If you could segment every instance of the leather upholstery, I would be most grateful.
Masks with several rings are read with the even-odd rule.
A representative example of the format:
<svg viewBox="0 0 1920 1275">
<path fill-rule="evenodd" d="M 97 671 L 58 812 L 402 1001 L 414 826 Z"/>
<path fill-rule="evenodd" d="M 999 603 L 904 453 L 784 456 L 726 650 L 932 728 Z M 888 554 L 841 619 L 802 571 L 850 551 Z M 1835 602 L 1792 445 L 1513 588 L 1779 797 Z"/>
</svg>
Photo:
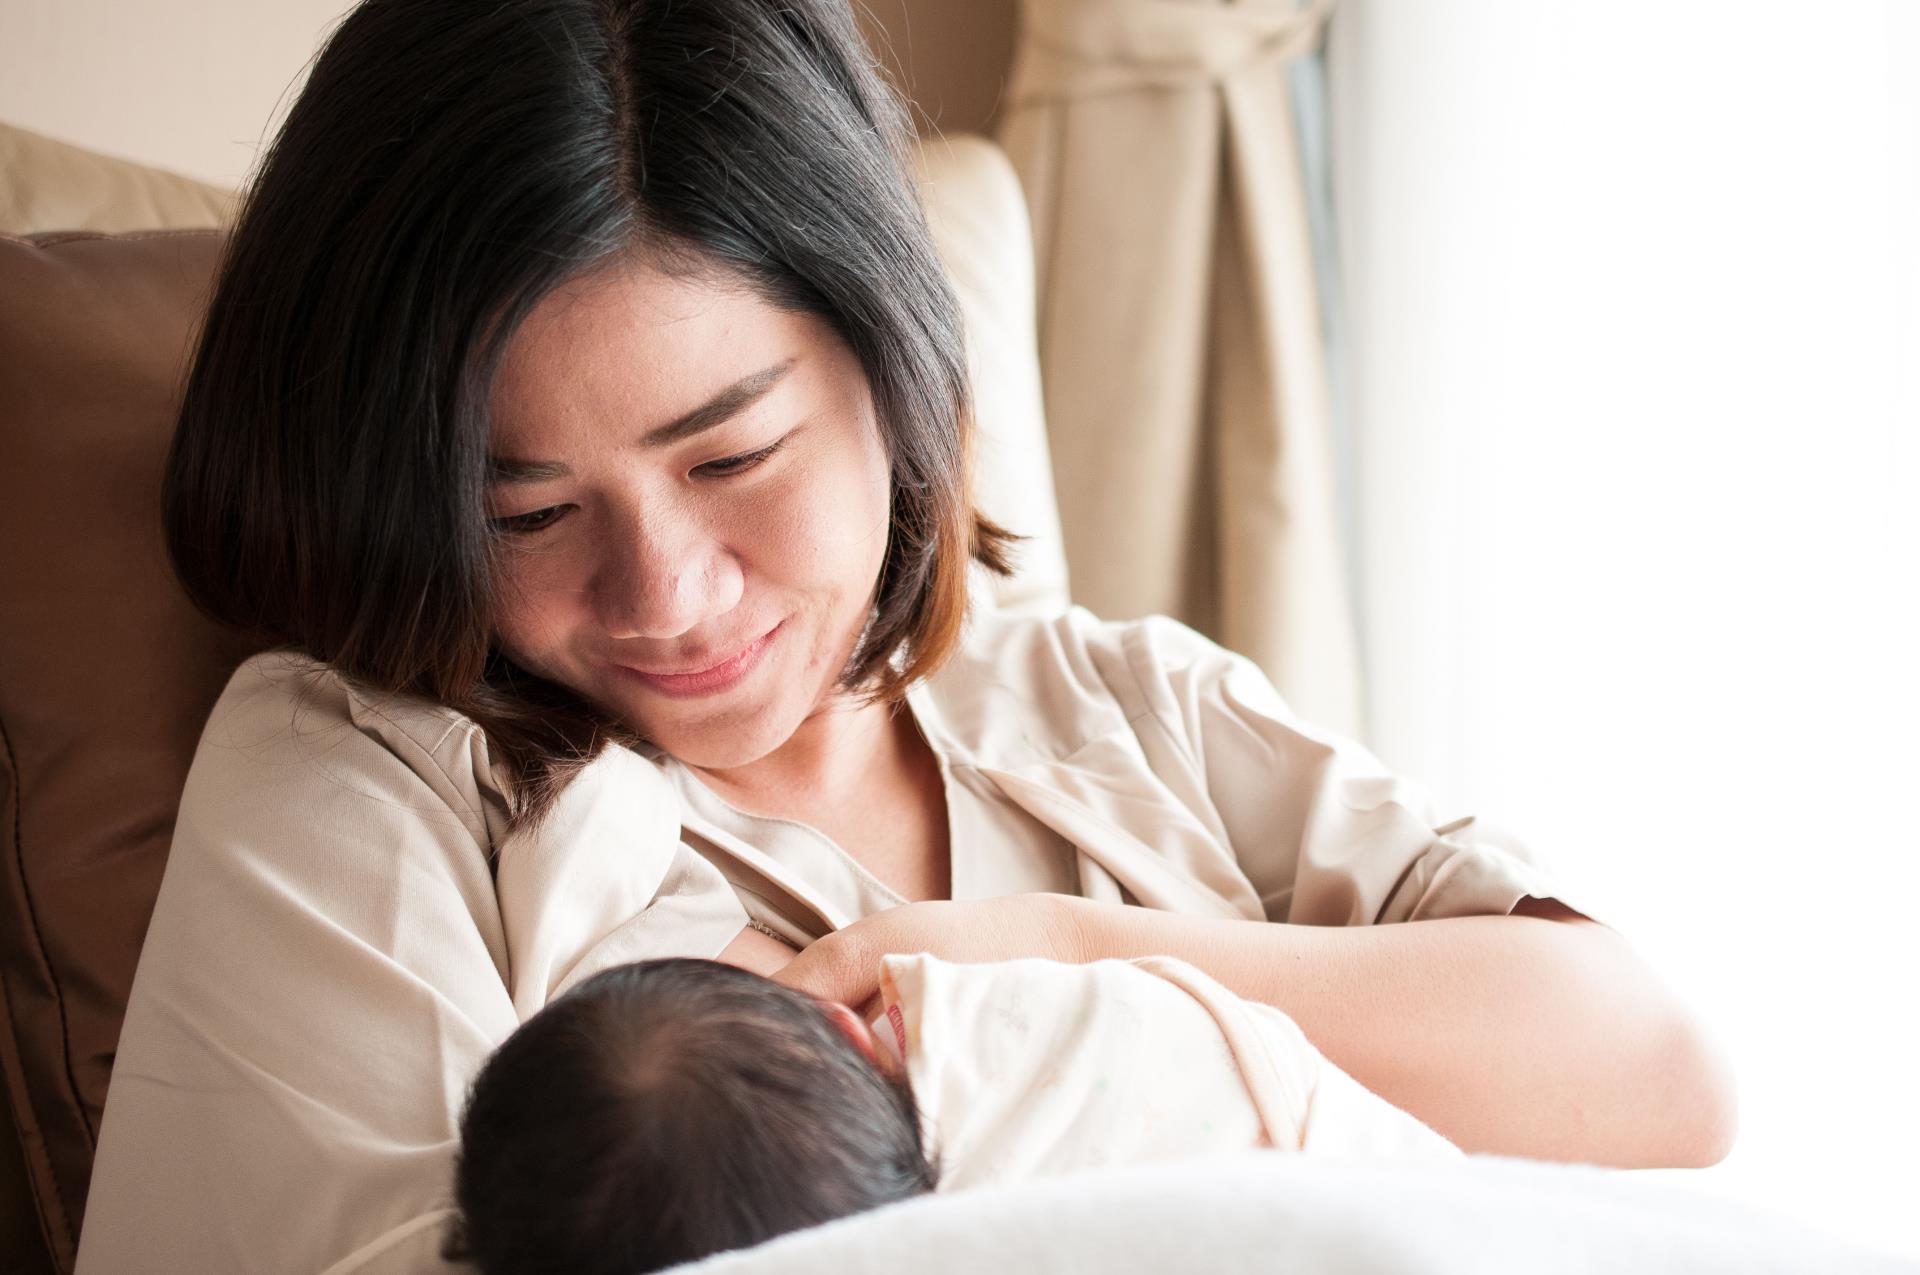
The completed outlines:
<svg viewBox="0 0 1920 1275">
<path fill-rule="evenodd" d="M 126 994 L 167 849 L 178 794 L 205 714 L 243 651 L 195 613 L 169 577 L 159 538 L 158 482 L 177 386 L 221 239 L 213 232 L 158 232 L 130 238 L 84 237 L 29 243 L 0 241 L 0 503 L 0 594 L 9 600 L 0 633 L 0 765 L 6 773 L 0 820 L 8 842 L 0 887 L 0 980 L 9 1032 L 0 1040 L 16 1122 L 44 1231 L 63 1270 L 69 1265 Z"/>
<path fill-rule="evenodd" d="M 171 580 L 158 531 L 158 480 L 195 328 L 206 301 L 233 198 L 215 189 L 0 126 L 0 232 L 0 469 L 0 951 L 0 1076 L 32 1201 L 18 1197 L 18 1173 L 0 1172 L 1 1237 L 40 1234 L 46 1251 L 0 1251 L 0 1270 L 70 1270 L 122 1012 L 169 843 L 178 797 L 205 715 L 246 648 L 198 616 Z M 976 459 L 976 495 L 988 515 L 1035 539 L 1022 549 L 1020 577 L 992 587 L 998 604 L 1045 611 L 1066 605 L 1065 567 L 1051 487 L 1033 337 L 1032 269 L 1024 201 L 1005 158 L 979 138 L 924 142 L 919 157 L 934 229 L 965 306 L 983 436 Z"/>
</svg>

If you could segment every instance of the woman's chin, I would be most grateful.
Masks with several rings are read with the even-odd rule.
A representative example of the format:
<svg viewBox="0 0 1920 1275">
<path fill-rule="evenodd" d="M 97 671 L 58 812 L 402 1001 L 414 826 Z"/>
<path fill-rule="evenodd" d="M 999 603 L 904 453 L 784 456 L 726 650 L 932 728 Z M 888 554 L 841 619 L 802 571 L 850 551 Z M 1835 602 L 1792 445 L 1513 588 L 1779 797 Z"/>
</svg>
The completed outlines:
<svg viewBox="0 0 1920 1275">
<path fill-rule="evenodd" d="M 681 707 L 676 714 L 672 706 L 626 704 L 625 719 L 637 724 L 641 734 L 655 746 L 685 764 L 702 770 L 721 771 L 747 766 L 772 753 L 793 734 L 802 715 L 795 713 L 791 721 L 779 696 L 764 697 L 742 696 L 737 701 L 707 706 Z"/>
<path fill-rule="evenodd" d="M 712 732 L 654 733 L 647 736 L 653 744 L 683 764 L 701 771 L 722 772 L 748 766 L 774 752 L 782 740 L 773 737 L 762 743 L 751 736 L 745 738 L 722 729 Z"/>
</svg>

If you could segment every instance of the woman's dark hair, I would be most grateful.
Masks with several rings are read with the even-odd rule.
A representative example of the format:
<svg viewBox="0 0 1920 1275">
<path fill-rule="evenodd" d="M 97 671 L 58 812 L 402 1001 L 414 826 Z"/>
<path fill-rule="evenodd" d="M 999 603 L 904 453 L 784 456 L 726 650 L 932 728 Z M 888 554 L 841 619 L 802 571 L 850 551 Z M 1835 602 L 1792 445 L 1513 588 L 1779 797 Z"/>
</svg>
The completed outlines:
<svg viewBox="0 0 1920 1275">
<path fill-rule="evenodd" d="M 454 1190 L 459 1218 L 448 1235 L 444 1257 L 473 1261 L 488 1275 L 638 1275 L 932 1191 L 938 1175 L 924 1153 L 911 1091 L 875 1068 L 806 996 L 745 971 L 708 961 L 669 959 L 616 967 L 586 981 L 542 1009 L 501 1045 L 474 1082 L 463 1114 Z"/>
<path fill-rule="evenodd" d="M 199 608 L 271 645 L 295 647 L 372 690 L 419 694 L 471 716 L 514 774 L 513 825 L 537 821 L 567 779 L 609 743 L 640 744 L 632 730 L 567 689 L 515 667 L 493 642 L 492 560 L 501 547 L 487 521 L 488 392 L 505 344 L 534 304 L 565 281 L 635 251 L 668 267 L 740 280 L 771 306 L 823 316 L 854 351 L 867 377 L 892 465 L 892 524 L 872 622 L 840 685 L 874 700 L 896 700 L 951 653 L 965 616 L 969 562 L 1006 574 L 1012 535 L 975 513 L 970 492 L 971 409 L 959 308 L 933 248 L 907 169 L 907 117 L 877 73 L 843 0 L 364 0 L 333 33 L 251 186 L 226 252 L 168 458 L 164 497 L 167 544 L 178 575 Z"/>
</svg>

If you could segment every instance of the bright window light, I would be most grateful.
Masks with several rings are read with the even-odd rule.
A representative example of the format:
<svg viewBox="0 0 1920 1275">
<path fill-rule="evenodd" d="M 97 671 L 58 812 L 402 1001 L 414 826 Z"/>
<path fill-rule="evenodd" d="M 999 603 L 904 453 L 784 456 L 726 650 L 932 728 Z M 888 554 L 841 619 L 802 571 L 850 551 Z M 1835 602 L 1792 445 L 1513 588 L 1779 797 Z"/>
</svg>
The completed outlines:
<svg viewBox="0 0 1920 1275">
<path fill-rule="evenodd" d="M 1354 440 L 1359 472 L 1361 599 L 1376 747 L 1388 762 L 1527 838 L 1561 868 L 1570 895 L 1627 935 L 1713 1023 L 1735 1059 L 1742 1085 L 1742 1134 L 1728 1162 L 1671 1180 L 1746 1199 L 1893 1251 L 1920 1256 L 1913 1149 L 1920 1137 L 1920 463 L 1920 251 L 1920 4 L 1839 0 L 1822 5 L 1686 0 L 1640 9 L 1513 0 L 1346 0 L 1330 44 L 1335 187 L 1354 356 Z"/>
</svg>

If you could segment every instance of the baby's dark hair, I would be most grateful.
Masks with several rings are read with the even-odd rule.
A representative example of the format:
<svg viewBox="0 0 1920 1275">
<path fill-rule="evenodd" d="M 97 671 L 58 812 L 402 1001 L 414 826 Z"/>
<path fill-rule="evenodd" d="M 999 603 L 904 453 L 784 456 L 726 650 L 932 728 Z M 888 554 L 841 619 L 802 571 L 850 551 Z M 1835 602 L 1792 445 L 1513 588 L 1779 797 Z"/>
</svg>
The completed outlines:
<svg viewBox="0 0 1920 1275">
<path fill-rule="evenodd" d="M 876 1068 L 810 998 L 752 973 L 710 961 L 670 958 L 617 967 L 595 976 L 548 1004 L 501 1045 L 474 1081 L 462 1118 L 454 1187 L 459 1213 L 443 1256 L 474 1261 L 486 1275 L 638 1275 L 927 1192 L 936 1185 L 909 1088 Z"/>
</svg>

